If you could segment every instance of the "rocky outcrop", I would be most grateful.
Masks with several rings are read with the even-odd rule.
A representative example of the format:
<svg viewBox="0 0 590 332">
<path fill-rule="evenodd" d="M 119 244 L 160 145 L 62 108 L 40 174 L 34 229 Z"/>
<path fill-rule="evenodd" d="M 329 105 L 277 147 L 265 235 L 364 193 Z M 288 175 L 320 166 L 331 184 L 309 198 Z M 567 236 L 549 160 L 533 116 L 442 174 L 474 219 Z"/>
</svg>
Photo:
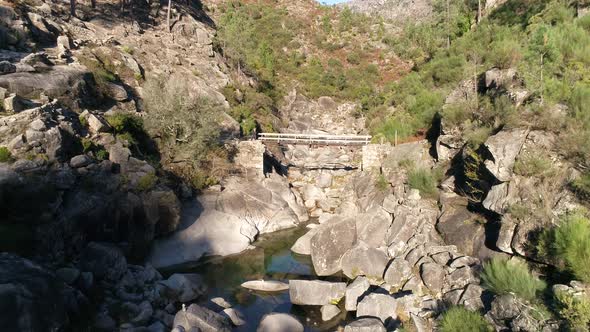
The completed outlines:
<svg viewBox="0 0 590 332">
<path fill-rule="evenodd" d="M 490 153 L 489 158 L 484 162 L 486 167 L 500 182 L 510 181 L 517 155 L 519 154 L 527 136 L 528 130 L 516 129 L 514 130 L 502 131 L 497 134 L 490 137 L 484 144 L 484 145 Z"/>
<path fill-rule="evenodd" d="M 0 87 L 5 88 L 21 97 L 32 99 L 39 99 L 42 94 L 50 98 L 59 100 L 65 104 L 75 109 L 95 105 L 98 98 L 93 77 L 84 67 L 58 65 L 51 67 L 50 71 L 38 72 L 22 72 L 5 75 L 0 75 Z"/>
<path fill-rule="evenodd" d="M 74 319 L 85 312 L 89 300 L 77 290 L 67 285 L 56 277 L 52 272 L 26 259 L 7 253 L 0 253 L 0 307 L 2 311 L 0 315 L 0 324 L 3 330 L 10 331 L 27 330 L 31 331 L 62 330 L 68 328 Z"/>
<path fill-rule="evenodd" d="M 54 255 L 60 260 L 78 253 L 75 247 L 84 247 L 87 242 L 96 239 L 111 241 L 129 241 L 132 255 L 142 255 L 155 237 L 169 232 L 177 228 L 180 212 L 178 200 L 171 189 L 158 184 L 154 169 L 146 162 L 132 157 L 130 150 L 115 138 L 112 133 L 104 132 L 99 135 L 86 137 L 86 129 L 77 115 L 56 103 L 50 103 L 40 107 L 28 110 L 0 119 L 0 145 L 8 147 L 15 162 L 1 165 L 4 184 L 1 189 L 11 194 L 2 196 L 2 206 L 11 207 L 11 211 L 6 213 L 4 222 L 36 225 L 34 235 L 39 239 L 32 248 L 46 255 Z M 98 149 L 111 151 L 106 161 L 104 151 L 101 158 L 97 153 Z M 24 200 L 31 200 L 36 208 L 20 204 Z M 85 152 L 83 145 L 90 142 L 95 148 Z M 94 116 L 104 121 L 99 115 Z"/>
<path fill-rule="evenodd" d="M 352 115 L 357 105 L 347 103 L 339 105 L 329 97 L 321 97 L 316 101 L 310 100 L 293 89 L 285 98 L 284 102 L 279 111 L 282 119 L 288 123 L 287 132 L 318 134 L 326 133 L 337 134 L 353 134 L 361 132 L 364 128 L 363 120 Z"/>
<path fill-rule="evenodd" d="M 485 230 L 480 220 L 482 217 L 467 210 L 468 203 L 468 199 L 452 193 L 450 194 L 445 194 L 441 197 L 442 209 L 436 225 L 436 228 L 447 244 L 456 245 L 459 251 L 471 256 L 478 257 L 482 249 L 485 238 Z M 471 234 L 467 238 L 465 234 Z"/>
<path fill-rule="evenodd" d="M 152 264 L 157 267 L 166 267 L 197 260 L 205 255 L 229 255 L 244 251 L 261 234 L 294 227 L 308 218 L 305 210 L 300 204 L 284 178 L 275 174 L 270 177 L 259 182 L 246 180 L 238 178 L 229 178 L 223 184 L 224 189 L 220 192 L 210 191 L 191 201 L 185 203 L 179 224 L 182 230 L 167 238 L 156 241 L 151 251 L 149 259 Z"/>
</svg>

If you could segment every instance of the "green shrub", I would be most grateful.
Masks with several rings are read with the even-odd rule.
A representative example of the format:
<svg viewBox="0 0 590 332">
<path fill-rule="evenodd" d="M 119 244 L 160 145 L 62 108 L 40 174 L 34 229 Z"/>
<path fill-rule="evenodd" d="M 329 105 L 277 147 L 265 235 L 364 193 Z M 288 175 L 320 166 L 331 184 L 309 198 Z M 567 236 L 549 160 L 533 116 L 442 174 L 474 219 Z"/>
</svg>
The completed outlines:
<svg viewBox="0 0 590 332">
<path fill-rule="evenodd" d="M 458 104 L 451 104 L 446 106 L 441 113 L 442 118 L 444 122 L 445 126 L 456 127 L 462 124 L 470 118 L 469 106 L 465 104 L 462 103 Z"/>
<path fill-rule="evenodd" d="M 436 195 L 438 191 L 437 190 L 438 181 L 435 175 L 431 170 L 425 169 L 416 169 L 411 171 L 408 175 L 408 183 L 410 187 L 414 189 L 418 189 L 422 195 L 429 196 L 431 197 Z"/>
<path fill-rule="evenodd" d="M 89 123 L 88 125 L 88 119 L 86 117 L 80 116 L 79 115 L 79 120 L 81 125 L 84 127 L 88 127 Z"/>
<path fill-rule="evenodd" d="M 346 59 L 348 63 L 356 65 L 360 64 L 361 60 L 361 56 L 360 52 L 356 51 L 353 51 L 349 53 L 348 54 L 346 58 Z"/>
<path fill-rule="evenodd" d="M 492 132 L 492 128 L 488 127 L 478 127 L 467 130 L 466 129 L 465 136 L 468 144 L 473 148 L 477 148 L 482 144 L 488 139 Z"/>
<path fill-rule="evenodd" d="M 91 139 L 86 138 L 82 138 L 81 141 L 83 152 L 86 153 L 92 151 L 94 148 L 94 144 Z"/>
<path fill-rule="evenodd" d="M 517 40 L 511 39 L 504 39 L 499 41 L 494 42 L 491 46 L 491 50 L 488 54 L 489 61 L 494 65 L 500 68 L 505 69 L 515 66 L 519 62 L 522 57 L 521 47 Z"/>
<path fill-rule="evenodd" d="M 125 53 L 132 55 L 133 55 L 134 51 L 133 47 L 132 47 L 128 45 L 123 45 L 121 48 L 121 50 Z"/>
<path fill-rule="evenodd" d="M 514 166 L 514 172 L 517 174 L 528 177 L 540 177 L 549 173 L 551 169 L 551 160 L 543 156 L 539 155 L 530 154 L 526 154 L 517 160 Z"/>
<path fill-rule="evenodd" d="M 151 157 L 148 155 L 144 155 L 143 151 L 149 154 L 154 154 L 153 148 L 150 142 L 149 136 L 144 128 L 143 119 L 132 114 L 122 113 L 118 113 L 118 114 L 107 116 L 106 119 L 113 129 L 117 138 L 127 141 L 131 146 L 133 152 L 141 155 L 145 158 Z"/>
<path fill-rule="evenodd" d="M 385 140 L 393 143 L 395 139 L 396 134 L 399 141 L 403 140 L 416 134 L 419 127 L 419 125 L 414 117 L 404 112 L 399 112 L 383 121 L 382 119 L 376 118 L 375 121 L 381 123 L 373 128 L 373 136 L 377 142 L 382 136 Z"/>
<path fill-rule="evenodd" d="M 109 153 L 103 148 L 102 148 L 95 152 L 96 159 L 101 160 L 108 160 L 109 158 Z"/>
<path fill-rule="evenodd" d="M 191 180 L 191 183 L 195 189 L 201 190 L 217 184 L 220 182 L 215 178 L 208 175 L 203 171 L 202 170 L 198 170 L 193 173 L 193 176 Z"/>
<path fill-rule="evenodd" d="M 12 156 L 8 148 L 4 147 L 0 147 L 0 162 L 8 162 L 12 160 Z"/>
<path fill-rule="evenodd" d="M 398 166 L 408 171 L 409 171 L 415 167 L 415 164 L 413 160 L 409 159 L 403 159 L 398 162 Z"/>
<path fill-rule="evenodd" d="M 584 199 L 590 199 L 590 173 L 586 173 L 581 175 L 578 179 L 574 180 L 571 185 L 575 193 L 579 196 Z"/>
<path fill-rule="evenodd" d="M 114 115 L 108 116 L 106 118 L 107 121 L 111 126 L 114 130 L 116 134 L 125 133 L 134 133 L 143 132 L 143 123 L 142 119 L 136 116 L 129 114 L 123 113 L 119 113 Z"/>
<path fill-rule="evenodd" d="M 511 261 L 499 258 L 495 258 L 490 261 L 485 263 L 481 277 L 482 283 L 485 288 L 497 294 L 513 294 L 526 300 L 531 301 L 536 297 L 538 293 L 545 289 L 546 283 L 534 276 L 529 270 L 525 263 L 518 261 Z"/>
<path fill-rule="evenodd" d="M 156 183 L 158 179 L 156 175 L 153 173 L 148 173 L 140 178 L 138 181 L 137 185 L 137 189 L 140 191 L 147 191 L 153 188 Z"/>
<path fill-rule="evenodd" d="M 565 319 L 568 325 L 568 329 L 571 331 L 587 331 L 590 323 L 590 299 L 587 294 L 574 295 L 564 291 L 559 291 L 555 295 L 558 313 L 561 318 Z"/>
<path fill-rule="evenodd" d="M 390 184 L 383 174 L 381 174 L 377 177 L 375 185 L 377 189 L 383 192 L 385 192 L 390 186 Z"/>
<path fill-rule="evenodd" d="M 491 332 L 493 329 L 480 313 L 471 311 L 463 307 L 453 307 L 443 313 L 443 317 L 440 323 L 440 328 L 441 332 Z"/>
<path fill-rule="evenodd" d="M 514 203 L 516 204 L 513 204 L 508 207 L 508 211 L 512 216 L 514 218 L 518 220 L 524 220 L 529 216 L 532 214 L 526 206 L 518 203 Z"/>
<path fill-rule="evenodd" d="M 554 254 L 556 258 L 564 262 L 565 266 L 576 278 L 585 282 L 590 282 L 590 220 L 581 215 L 576 214 L 565 217 L 557 228 L 554 229 Z"/>
</svg>

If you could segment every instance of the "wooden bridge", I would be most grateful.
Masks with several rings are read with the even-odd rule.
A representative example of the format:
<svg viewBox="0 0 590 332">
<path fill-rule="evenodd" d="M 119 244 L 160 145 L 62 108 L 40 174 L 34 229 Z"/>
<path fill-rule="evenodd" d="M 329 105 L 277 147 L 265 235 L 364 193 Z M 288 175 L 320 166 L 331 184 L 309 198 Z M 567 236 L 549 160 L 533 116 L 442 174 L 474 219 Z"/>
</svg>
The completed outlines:
<svg viewBox="0 0 590 332">
<path fill-rule="evenodd" d="M 277 133 L 259 133 L 256 139 L 266 142 L 270 142 L 292 144 L 321 145 L 368 145 L 371 141 L 372 136 L 368 135 L 341 135 L 319 134 L 299 134 Z"/>
</svg>

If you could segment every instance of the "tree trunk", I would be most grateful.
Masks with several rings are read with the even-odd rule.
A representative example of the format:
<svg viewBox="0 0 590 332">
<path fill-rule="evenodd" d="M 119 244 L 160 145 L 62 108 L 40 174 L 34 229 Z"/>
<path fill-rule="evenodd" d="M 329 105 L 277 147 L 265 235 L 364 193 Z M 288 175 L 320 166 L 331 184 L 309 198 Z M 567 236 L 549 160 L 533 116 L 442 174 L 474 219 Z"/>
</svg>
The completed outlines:
<svg viewBox="0 0 590 332">
<path fill-rule="evenodd" d="M 76 14 L 76 0 L 70 0 L 70 12 L 72 16 L 75 16 Z"/>
<path fill-rule="evenodd" d="M 450 12 L 450 7 L 449 0 L 446 0 L 446 8 L 447 14 L 446 12 L 447 30 L 447 49 L 450 48 L 451 38 L 451 31 Z"/>
<path fill-rule="evenodd" d="M 168 0 L 167 20 L 167 25 L 169 34 L 171 31 L 171 27 L 170 22 L 171 12 L 172 0 Z"/>
<path fill-rule="evenodd" d="M 478 17 L 477 22 L 480 23 L 482 18 L 482 17 L 481 0 L 478 0 Z"/>
<path fill-rule="evenodd" d="M 477 55 L 474 55 L 474 70 L 473 74 L 474 86 L 475 106 L 475 111 L 477 111 L 479 107 L 478 92 L 477 86 L 478 88 L 477 72 L 478 60 Z"/>
<path fill-rule="evenodd" d="M 541 105 L 542 107 L 545 100 L 543 98 L 543 93 L 545 89 L 545 83 L 543 80 L 543 70 L 545 66 L 545 53 L 541 53 L 541 94 Z"/>
</svg>

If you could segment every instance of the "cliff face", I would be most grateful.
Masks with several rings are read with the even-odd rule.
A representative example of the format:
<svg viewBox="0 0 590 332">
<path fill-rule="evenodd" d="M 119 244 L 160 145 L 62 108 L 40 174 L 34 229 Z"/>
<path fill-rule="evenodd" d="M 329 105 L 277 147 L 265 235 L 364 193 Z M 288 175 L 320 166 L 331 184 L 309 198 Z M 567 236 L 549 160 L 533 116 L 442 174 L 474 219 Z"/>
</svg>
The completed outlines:
<svg viewBox="0 0 590 332">
<path fill-rule="evenodd" d="M 401 24 L 411 21 L 418 21 L 427 19 L 432 15 L 433 7 L 431 0 L 352 0 L 340 5 L 342 6 L 346 6 L 355 11 L 373 15 L 377 14 L 385 18 Z"/>
</svg>

